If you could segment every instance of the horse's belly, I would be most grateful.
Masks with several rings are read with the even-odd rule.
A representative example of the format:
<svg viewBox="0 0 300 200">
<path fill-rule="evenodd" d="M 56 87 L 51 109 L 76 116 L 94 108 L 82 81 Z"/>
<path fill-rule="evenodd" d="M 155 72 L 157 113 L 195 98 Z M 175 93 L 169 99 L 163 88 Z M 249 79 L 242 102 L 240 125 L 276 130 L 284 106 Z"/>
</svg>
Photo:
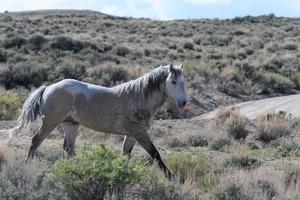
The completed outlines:
<svg viewBox="0 0 300 200">
<path fill-rule="evenodd" d="M 113 111 L 110 112 L 101 110 L 101 108 L 95 108 L 91 110 L 87 109 L 80 112 L 77 112 L 75 117 L 78 121 L 81 124 L 87 127 L 98 131 L 116 134 L 124 134 L 125 130 L 123 127 L 123 121 L 121 115 L 120 115 Z"/>
</svg>

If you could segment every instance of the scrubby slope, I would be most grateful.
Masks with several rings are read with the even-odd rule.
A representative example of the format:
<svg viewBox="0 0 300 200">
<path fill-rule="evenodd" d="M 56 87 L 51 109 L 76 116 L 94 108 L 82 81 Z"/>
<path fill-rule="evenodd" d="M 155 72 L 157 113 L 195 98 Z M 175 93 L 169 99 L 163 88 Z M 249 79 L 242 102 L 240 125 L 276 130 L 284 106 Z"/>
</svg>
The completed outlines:
<svg viewBox="0 0 300 200">
<path fill-rule="evenodd" d="M 29 88 L 36 87 L 44 83 L 51 83 L 64 78 L 74 78 L 94 83 L 110 86 L 133 78 L 141 75 L 156 65 L 173 63 L 184 63 L 186 70 L 188 86 L 193 108 L 189 113 L 185 113 L 185 117 L 194 116 L 212 110 L 218 106 L 270 96 L 274 96 L 299 92 L 299 53 L 298 49 L 300 20 L 289 18 L 279 18 L 272 15 L 257 17 L 245 17 L 228 20 L 191 20 L 157 21 L 146 19 L 139 19 L 115 17 L 92 11 L 56 10 L 46 10 L 29 12 L 5 13 L 0 15 L 0 84 L 7 89 L 22 87 Z"/>
</svg>

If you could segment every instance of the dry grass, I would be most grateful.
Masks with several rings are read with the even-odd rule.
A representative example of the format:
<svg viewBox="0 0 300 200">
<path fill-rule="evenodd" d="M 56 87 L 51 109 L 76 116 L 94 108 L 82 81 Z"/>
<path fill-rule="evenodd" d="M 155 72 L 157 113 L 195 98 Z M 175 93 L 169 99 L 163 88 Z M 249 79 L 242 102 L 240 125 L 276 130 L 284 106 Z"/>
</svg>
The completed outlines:
<svg viewBox="0 0 300 200">
<path fill-rule="evenodd" d="M 285 116 L 285 113 L 281 113 L 277 114 L 267 114 L 266 116 L 262 116 L 258 117 L 256 122 L 257 132 L 257 139 L 263 142 L 268 143 L 281 137 L 288 136 L 292 135 L 292 131 L 291 124 L 287 116 Z"/>
</svg>

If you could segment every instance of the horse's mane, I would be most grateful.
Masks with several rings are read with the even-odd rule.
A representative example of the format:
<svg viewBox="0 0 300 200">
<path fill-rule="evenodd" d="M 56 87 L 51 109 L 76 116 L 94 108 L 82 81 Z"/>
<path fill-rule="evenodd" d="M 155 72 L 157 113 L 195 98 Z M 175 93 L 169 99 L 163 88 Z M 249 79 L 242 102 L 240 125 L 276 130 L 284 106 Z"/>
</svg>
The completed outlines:
<svg viewBox="0 0 300 200">
<path fill-rule="evenodd" d="M 161 66 L 157 68 L 156 68 L 148 73 L 134 80 L 118 85 L 112 88 L 120 95 L 124 94 L 128 94 L 138 96 L 144 98 L 149 96 L 153 94 L 154 92 L 159 91 L 161 84 L 165 82 L 166 79 L 169 72 L 167 66 Z"/>
</svg>

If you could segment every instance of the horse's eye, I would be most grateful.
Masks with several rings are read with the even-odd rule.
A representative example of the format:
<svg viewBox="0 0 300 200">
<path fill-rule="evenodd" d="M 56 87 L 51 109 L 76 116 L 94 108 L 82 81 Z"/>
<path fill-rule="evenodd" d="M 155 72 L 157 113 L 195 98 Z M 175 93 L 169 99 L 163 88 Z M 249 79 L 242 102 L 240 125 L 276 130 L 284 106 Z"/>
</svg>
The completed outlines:
<svg viewBox="0 0 300 200">
<path fill-rule="evenodd" d="M 172 81 L 173 84 L 176 85 L 176 81 Z"/>
</svg>

